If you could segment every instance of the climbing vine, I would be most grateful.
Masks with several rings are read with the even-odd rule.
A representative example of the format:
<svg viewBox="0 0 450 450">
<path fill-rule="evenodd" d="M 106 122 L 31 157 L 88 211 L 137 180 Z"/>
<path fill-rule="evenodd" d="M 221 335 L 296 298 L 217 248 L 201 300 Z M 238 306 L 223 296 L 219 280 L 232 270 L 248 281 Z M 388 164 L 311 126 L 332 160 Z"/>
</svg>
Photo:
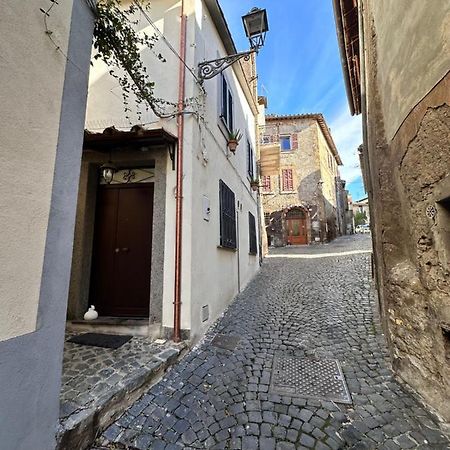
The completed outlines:
<svg viewBox="0 0 450 450">
<path fill-rule="evenodd" d="M 130 104 L 130 95 L 132 94 L 137 105 L 138 120 L 142 113 L 141 107 L 144 106 L 146 111 L 150 107 L 155 113 L 158 109 L 157 105 L 167 104 L 175 105 L 154 96 L 154 82 L 150 80 L 147 70 L 140 56 L 140 50 L 143 46 L 152 50 L 159 38 L 156 34 L 150 35 L 143 33 L 139 34 L 134 27 L 137 23 L 136 16 L 139 7 L 149 9 L 149 2 L 144 0 L 138 0 L 127 7 L 123 6 L 121 0 L 100 0 L 95 7 L 96 20 L 94 27 L 94 36 L 93 45 L 95 50 L 94 59 L 101 59 L 110 69 L 110 75 L 117 79 L 121 88 L 124 102 L 126 117 L 132 111 Z M 159 53 L 156 58 L 165 63 L 165 58 Z"/>
</svg>

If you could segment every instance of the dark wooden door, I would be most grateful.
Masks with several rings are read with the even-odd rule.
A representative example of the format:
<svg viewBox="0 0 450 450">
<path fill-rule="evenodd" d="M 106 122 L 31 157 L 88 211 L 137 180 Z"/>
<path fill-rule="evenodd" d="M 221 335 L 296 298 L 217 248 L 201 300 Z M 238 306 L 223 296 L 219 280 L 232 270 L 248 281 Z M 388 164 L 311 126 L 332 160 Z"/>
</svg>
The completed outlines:
<svg viewBox="0 0 450 450">
<path fill-rule="evenodd" d="M 306 219 L 302 218 L 288 218 L 286 221 L 287 235 L 287 239 L 289 244 L 294 245 L 300 245 L 307 244 L 307 238 Z"/>
<path fill-rule="evenodd" d="M 106 185 L 99 186 L 97 201 L 90 297 L 90 303 L 95 305 L 100 316 L 148 317 L 149 313 L 153 209 L 153 184 L 133 184 L 116 186 Z"/>
</svg>

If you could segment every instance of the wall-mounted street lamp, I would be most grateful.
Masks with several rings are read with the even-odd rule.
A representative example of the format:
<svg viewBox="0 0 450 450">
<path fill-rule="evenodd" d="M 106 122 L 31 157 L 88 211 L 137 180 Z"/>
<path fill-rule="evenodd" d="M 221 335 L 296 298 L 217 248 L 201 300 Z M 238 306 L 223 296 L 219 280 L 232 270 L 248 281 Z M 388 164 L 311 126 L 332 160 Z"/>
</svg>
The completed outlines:
<svg viewBox="0 0 450 450">
<path fill-rule="evenodd" d="M 103 164 L 100 168 L 101 175 L 107 184 L 109 184 L 112 182 L 114 175 L 117 171 L 117 167 L 113 164 L 110 162 Z"/>
<path fill-rule="evenodd" d="M 211 79 L 236 62 L 241 59 L 248 61 L 252 53 L 258 53 L 259 49 L 264 45 L 266 32 L 269 30 L 266 9 L 252 8 L 252 10 L 242 17 L 244 28 L 250 43 L 250 50 L 220 58 L 199 63 L 199 79 L 202 84 L 205 79 Z"/>
</svg>

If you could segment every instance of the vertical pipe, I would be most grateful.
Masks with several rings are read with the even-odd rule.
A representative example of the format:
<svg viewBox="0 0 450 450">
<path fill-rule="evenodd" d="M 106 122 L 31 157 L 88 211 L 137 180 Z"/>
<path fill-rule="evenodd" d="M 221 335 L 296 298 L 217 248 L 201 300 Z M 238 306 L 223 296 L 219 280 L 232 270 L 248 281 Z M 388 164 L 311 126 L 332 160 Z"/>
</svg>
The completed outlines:
<svg viewBox="0 0 450 450">
<path fill-rule="evenodd" d="M 184 13 L 184 0 L 182 0 L 181 6 L 180 45 L 180 52 L 181 59 L 179 67 L 178 106 L 177 124 L 178 130 L 178 136 L 176 178 L 176 225 L 175 248 L 175 266 L 174 289 L 174 328 L 173 339 L 175 343 L 181 341 L 181 287 L 182 265 L 182 228 L 183 174 L 184 115 L 183 114 L 185 91 L 185 68 L 184 63 L 186 55 L 186 17 Z"/>
</svg>

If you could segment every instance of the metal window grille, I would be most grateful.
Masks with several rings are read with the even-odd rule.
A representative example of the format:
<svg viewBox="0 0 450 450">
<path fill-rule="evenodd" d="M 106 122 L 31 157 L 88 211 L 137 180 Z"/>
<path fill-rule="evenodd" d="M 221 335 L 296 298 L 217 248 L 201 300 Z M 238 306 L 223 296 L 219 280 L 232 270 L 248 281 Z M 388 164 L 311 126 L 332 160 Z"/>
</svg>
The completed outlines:
<svg viewBox="0 0 450 450">
<path fill-rule="evenodd" d="M 264 213 L 265 224 L 267 227 L 270 223 L 270 213 L 266 212 L 267 213 Z"/>
<path fill-rule="evenodd" d="M 294 188 L 293 183 L 293 173 L 292 169 L 283 169 L 282 172 L 282 190 L 285 191 L 293 191 Z"/>
<path fill-rule="evenodd" d="M 255 218 L 249 211 L 249 253 L 252 254 L 257 254 L 257 240 L 256 231 Z"/>
<path fill-rule="evenodd" d="M 221 179 L 219 183 L 220 217 L 220 245 L 223 247 L 231 248 L 235 249 L 237 247 L 236 234 L 236 221 L 235 198 L 235 194 Z"/>
</svg>

